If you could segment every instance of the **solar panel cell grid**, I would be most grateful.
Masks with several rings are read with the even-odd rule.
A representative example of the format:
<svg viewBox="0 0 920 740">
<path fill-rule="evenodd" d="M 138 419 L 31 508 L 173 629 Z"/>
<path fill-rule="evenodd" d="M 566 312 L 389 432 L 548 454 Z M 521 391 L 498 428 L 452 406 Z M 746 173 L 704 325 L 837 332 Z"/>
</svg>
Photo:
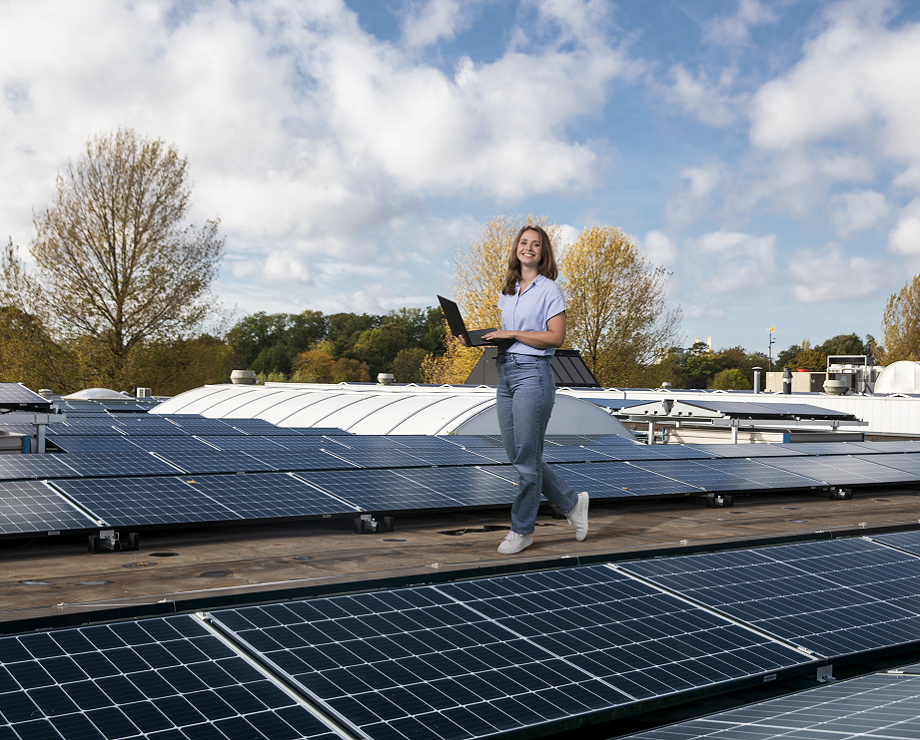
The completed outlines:
<svg viewBox="0 0 920 740">
<path fill-rule="evenodd" d="M 920 559 L 864 540 L 854 539 L 790 545 L 729 553 L 672 558 L 660 563 L 651 561 L 623 564 L 623 570 L 641 575 L 657 584 L 828 657 L 914 642 L 920 632 L 920 608 L 915 595 L 920 584 Z"/>
<path fill-rule="evenodd" d="M 448 497 L 454 502 L 453 506 L 465 507 L 503 505 L 511 504 L 519 489 L 506 479 L 492 475 L 488 472 L 474 468 L 456 468 L 448 470 L 433 468 L 422 469 L 400 470 L 399 475 L 431 492 L 431 501 L 441 501 L 443 497 Z"/>
<path fill-rule="evenodd" d="M 691 493 L 701 494 L 703 489 L 647 471 L 630 463 L 620 462 L 611 463 L 594 463 L 563 465 L 554 465 L 565 480 L 577 490 L 588 490 L 592 499 L 617 498 L 628 496 L 658 496 Z"/>
<path fill-rule="evenodd" d="M 326 740 L 339 737 L 299 703 L 214 636 L 192 617 L 183 616 L 14 637 L 0 638 L 0 650 L 5 668 L 0 669 L 0 732 L 14 730 L 19 738 L 163 738 L 304 738 Z"/>
<path fill-rule="evenodd" d="M 46 441 L 63 451 L 71 453 L 114 452 L 122 453 L 127 452 L 142 452 L 141 448 L 123 436 L 56 436 L 48 436 Z"/>
<path fill-rule="evenodd" d="M 71 499 L 103 521 L 107 526 L 118 527 L 195 523 L 238 520 L 239 516 L 212 498 L 198 491 L 182 478 L 162 477 L 144 478 L 92 478 L 54 481 L 53 485 Z"/>
<path fill-rule="evenodd" d="M 601 566 L 387 592 L 379 595 L 347 596 L 214 612 L 212 616 L 283 669 L 320 702 L 338 711 L 348 722 L 374 740 L 397 738 L 487 737 L 505 731 L 535 727 L 686 689 L 722 683 L 786 666 L 809 664 L 810 659 Z M 617 658 L 651 653 L 657 661 L 620 671 Z M 676 638 L 669 657 L 653 651 L 665 628 Z"/>
<path fill-rule="evenodd" d="M 244 453 L 273 470 L 285 471 L 351 469 L 357 467 L 352 463 L 319 449 L 306 449 L 308 450 L 278 451 L 251 451 Z"/>
<path fill-rule="evenodd" d="M 212 449 L 207 452 L 159 452 L 158 456 L 189 474 L 256 472 L 268 472 L 277 468 L 259 460 L 241 451 L 220 451 Z"/>
<path fill-rule="evenodd" d="M 768 489 L 769 485 L 733 475 L 710 465 L 705 465 L 700 462 L 689 460 L 663 460 L 661 461 L 635 461 L 635 465 L 649 471 L 665 476 L 711 491 L 734 491 L 756 489 Z"/>
<path fill-rule="evenodd" d="M 453 497 L 442 492 L 429 490 L 394 471 L 382 470 L 369 470 L 308 471 L 298 474 L 299 477 L 337 497 L 366 511 L 382 511 L 415 510 L 456 507 L 457 503 Z"/>
<path fill-rule="evenodd" d="M 228 451 L 267 450 L 281 450 L 286 449 L 281 445 L 269 437 L 245 435 L 197 435 L 195 436 L 215 448 Z"/>
<path fill-rule="evenodd" d="M 47 455 L 0 455 L 0 481 L 7 481 L 77 476 L 78 474 L 62 460 L 62 455 Z"/>
<path fill-rule="evenodd" d="M 97 525 L 46 485 L 36 481 L 0 482 L 0 534 L 32 534 L 55 531 L 78 530 L 91 528 Z"/>
</svg>

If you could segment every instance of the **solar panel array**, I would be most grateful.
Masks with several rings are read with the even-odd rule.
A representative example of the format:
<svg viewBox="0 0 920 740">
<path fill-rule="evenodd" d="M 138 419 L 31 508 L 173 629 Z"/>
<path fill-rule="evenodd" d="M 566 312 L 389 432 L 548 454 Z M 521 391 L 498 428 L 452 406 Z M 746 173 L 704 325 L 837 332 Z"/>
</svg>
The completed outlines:
<svg viewBox="0 0 920 740">
<path fill-rule="evenodd" d="M 157 526 L 169 524 L 232 521 L 269 516 L 245 506 L 238 512 L 209 498 L 182 503 L 179 492 L 189 488 L 182 475 L 200 478 L 240 473 L 256 477 L 247 486 L 262 487 L 262 496 L 274 496 L 265 486 L 282 478 L 259 478 L 262 473 L 294 473 L 312 497 L 321 490 L 320 499 L 296 502 L 280 494 L 269 515 L 283 517 L 283 501 L 291 502 L 290 517 L 349 515 L 356 511 L 390 513 L 507 505 L 515 498 L 517 474 L 509 465 L 499 436 L 354 436 L 335 429 L 282 429 L 260 419 L 210 419 L 194 415 L 158 416 L 146 413 L 153 403 L 128 401 L 67 403 L 68 422 L 50 426 L 48 440 L 66 454 L 0 458 L 0 482 L 49 480 L 51 496 L 61 494 L 60 506 L 78 504 L 92 517 L 113 526 Z M 594 500 L 695 495 L 736 491 L 803 490 L 841 486 L 913 483 L 920 479 L 920 444 L 912 442 L 882 443 L 815 443 L 808 445 L 640 445 L 617 435 L 559 435 L 546 438 L 545 456 L 577 490 L 587 490 Z M 31 505 L 21 493 L 16 506 L 27 518 L 16 524 L 0 525 L 0 535 L 17 536 L 58 530 L 53 518 L 43 516 L 44 499 Z M 146 480 L 159 477 L 175 479 L 167 482 Z"/>
<path fill-rule="evenodd" d="M 216 610 L 210 613 L 131 621 L 0 638 L 0 737 L 158 738 L 315 738 L 362 737 L 378 740 L 477 739 L 517 733 L 541 735 L 595 721 L 732 690 L 759 681 L 811 672 L 831 658 L 857 660 L 878 650 L 915 649 L 920 643 L 920 555 L 920 531 L 865 539 L 843 539 L 565 569 Z M 642 733 L 642 740 L 686 740 L 697 737 L 844 737 L 915 738 L 920 709 L 920 676 L 870 676 Z M 258 507 L 272 504 L 244 486 L 248 476 L 228 476 L 230 488 L 215 480 L 209 493 Z"/>
</svg>

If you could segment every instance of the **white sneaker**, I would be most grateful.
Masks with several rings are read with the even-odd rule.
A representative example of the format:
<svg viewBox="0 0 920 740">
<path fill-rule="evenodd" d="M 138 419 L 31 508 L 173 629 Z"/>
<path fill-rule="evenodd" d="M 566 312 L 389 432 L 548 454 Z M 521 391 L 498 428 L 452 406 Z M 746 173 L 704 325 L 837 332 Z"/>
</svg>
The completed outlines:
<svg viewBox="0 0 920 740">
<path fill-rule="evenodd" d="M 586 537 L 588 530 L 588 511 L 590 498 L 588 492 L 582 492 L 578 494 L 576 503 L 571 510 L 567 513 L 566 517 L 571 526 L 575 527 L 575 536 L 577 541 L 583 541 Z"/>
<path fill-rule="evenodd" d="M 532 536 L 529 534 L 521 534 L 510 531 L 498 548 L 498 554 L 509 555 L 518 553 L 533 544 Z"/>
</svg>

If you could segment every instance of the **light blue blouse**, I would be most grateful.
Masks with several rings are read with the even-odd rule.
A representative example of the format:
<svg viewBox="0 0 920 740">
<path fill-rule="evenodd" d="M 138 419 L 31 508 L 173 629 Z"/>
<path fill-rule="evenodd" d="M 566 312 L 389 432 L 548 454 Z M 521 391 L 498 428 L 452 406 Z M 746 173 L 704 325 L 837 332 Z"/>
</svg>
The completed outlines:
<svg viewBox="0 0 920 740">
<path fill-rule="evenodd" d="M 515 295 L 500 294 L 498 304 L 502 318 L 502 329 L 518 331 L 547 331 L 547 321 L 554 316 L 565 311 L 564 297 L 560 288 L 555 282 L 542 275 L 538 275 L 522 294 L 518 283 Z M 513 353 L 531 355 L 554 355 L 555 348 L 539 349 L 520 342 L 515 342 L 505 351 Z"/>
</svg>

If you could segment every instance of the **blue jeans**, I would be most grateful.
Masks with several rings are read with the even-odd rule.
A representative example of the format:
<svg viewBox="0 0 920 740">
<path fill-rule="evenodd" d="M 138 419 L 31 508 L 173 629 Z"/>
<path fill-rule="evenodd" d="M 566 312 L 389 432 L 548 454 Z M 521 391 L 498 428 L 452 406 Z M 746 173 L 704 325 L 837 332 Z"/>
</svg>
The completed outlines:
<svg viewBox="0 0 920 740">
<path fill-rule="evenodd" d="M 520 490 L 512 506 L 512 531 L 521 534 L 533 533 L 541 495 L 545 495 L 561 515 L 567 514 L 577 502 L 577 494 L 542 458 L 545 433 L 555 399 L 555 384 L 550 364 L 552 357 L 505 353 L 498 356 L 497 413 L 504 446 L 509 459 L 519 474 Z"/>
</svg>

